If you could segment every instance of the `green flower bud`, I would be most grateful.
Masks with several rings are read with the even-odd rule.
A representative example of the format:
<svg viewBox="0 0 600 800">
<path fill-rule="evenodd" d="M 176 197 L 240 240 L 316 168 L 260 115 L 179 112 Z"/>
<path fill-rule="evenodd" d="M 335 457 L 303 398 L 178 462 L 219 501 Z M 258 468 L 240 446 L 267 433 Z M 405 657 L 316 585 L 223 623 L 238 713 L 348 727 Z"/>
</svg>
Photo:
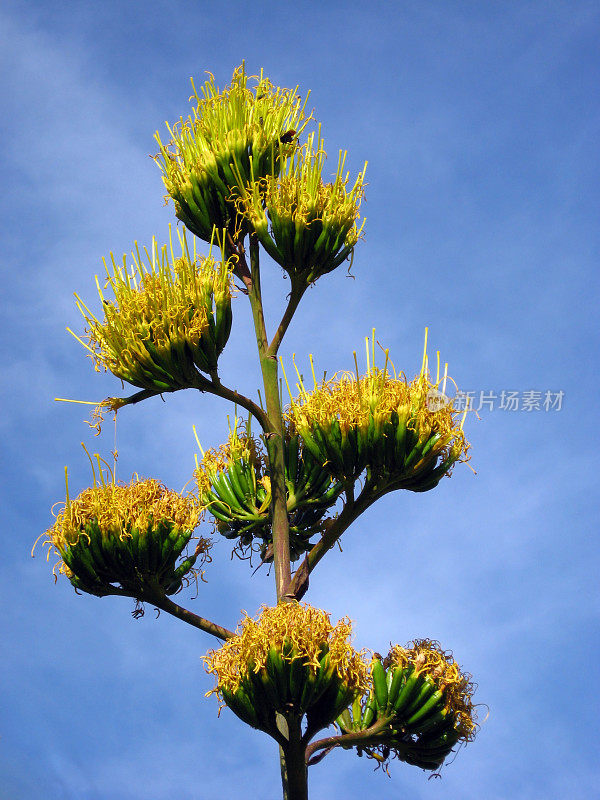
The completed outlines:
<svg viewBox="0 0 600 800">
<path fill-rule="evenodd" d="M 267 457 L 260 441 L 252 436 L 249 423 L 242 427 L 236 416 L 227 443 L 216 449 L 203 450 L 195 472 L 200 506 L 214 517 L 217 532 L 229 539 L 236 540 L 236 552 L 243 557 L 258 549 L 262 560 L 268 562 L 273 561 L 271 521 L 271 484 Z M 303 445 L 302 439 L 287 432 L 285 439 L 285 457 L 287 500 L 290 537 L 290 555 L 293 562 L 312 547 L 311 536 L 322 532 L 326 513 L 335 503 L 343 486 L 331 478 L 329 470 L 321 465 Z"/>
</svg>

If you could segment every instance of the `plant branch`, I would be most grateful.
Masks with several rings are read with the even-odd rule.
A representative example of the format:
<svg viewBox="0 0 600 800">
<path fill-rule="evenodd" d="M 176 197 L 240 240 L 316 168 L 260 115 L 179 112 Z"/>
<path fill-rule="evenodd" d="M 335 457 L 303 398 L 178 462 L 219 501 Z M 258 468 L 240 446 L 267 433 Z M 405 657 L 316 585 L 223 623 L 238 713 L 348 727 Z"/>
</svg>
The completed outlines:
<svg viewBox="0 0 600 800">
<path fill-rule="evenodd" d="M 244 283 L 245 289 L 245 293 L 249 293 L 251 285 L 251 274 L 246 261 L 244 248 L 242 241 L 236 243 L 233 238 L 228 230 L 224 244 L 224 255 L 227 259 L 232 255 L 237 257 L 236 265 L 232 272 Z"/>
<path fill-rule="evenodd" d="M 305 284 L 296 285 L 292 278 L 292 286 L 287 305 L 280 323 L 268 348 L 269 355 L 276 356 L 280 345 L 303 295 L 307 288 Z"/>
<path fill-rule="evenodd" d="M 335 544 L 352 523 L 374 503 L 382 495 L 373 491 L 372 484 L 367 480 L 363 489 L 357 499 L 353 499 L 353 488 L 349 487 L 346 493 L 346 502 L 340 514 L 333 520 L 320 539 L 309 552 L 303 563 L 304 569 L 297 569 L 288 591 L 289 596 L 296 597 L 304 589 L 303 584 L 308 581 L 308 577 L 323 557 Z"/>
<path fill-rule="evenodd" d="M 211 388 L 204 390 L 236 404 L 249 411 L 257 420 L 265 432 L 270 430 L 270 422 L 268 417 L 264 410 L 256 403 L 250 399 L 234 390 L 223 385 L 218 377 L 209 384 Z"/>
<path fill-rule="evenodd" d="M 158 608 L 199 629 L 211 634 L 224 641 L 234 636 L 233 632 L 211 621 L 199 616 L 175 603 L 165 595 L 157 591 L 151 591 L 142 600 L 149 602 Z"/>
<path fill-rule="evenodd" d="M 308 766 L 314 753 L 323 749 L 332 749 L 339 746 L 360 744 L 368 740 L 373 739 L 377 734 L 381 733 L 389 726 L 390 719 L 383 717 L 367 729 L 360 731 L 339 735 L 335 735 L 318 740 L 307 746 L 305 758 Z"/>
</svg>

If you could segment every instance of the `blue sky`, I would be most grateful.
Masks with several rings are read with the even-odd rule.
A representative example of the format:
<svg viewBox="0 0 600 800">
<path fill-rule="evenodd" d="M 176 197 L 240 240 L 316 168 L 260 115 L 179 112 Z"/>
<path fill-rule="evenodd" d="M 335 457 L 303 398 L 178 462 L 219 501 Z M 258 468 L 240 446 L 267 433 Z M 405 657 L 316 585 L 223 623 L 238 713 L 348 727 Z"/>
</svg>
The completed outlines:
<svg viewBox="0 0 600 800">
<path fill-rule="evenodd" d="M 3 279 L 2 325 L 3 557 L 1 562 L 4 714 L 0 723 L 0 800 L 158 800 L 280 796 L 275 745 L 203 697 L 211 685 L 199 659 L 214 640 L 165 616 L 132 620 L 127 599 L 78 597 L 64 579 L 55 586 L 44 558 L 28 556 L 33 540 L 51 523 L 50 506 L 63 497 L 63 468 L 68 463 L 74 493 L 91 479 L 80 441 L 107 452 L 114 446 L 111 426 L 95 441 L 84 424 L 82 407 L 53 403 L 55 395 L 96 400 L 120 391 L 113 376 L 97 374 L 65 327 L 83 328 L 71 293 L 93 300 L 102 256 L 166 236 L 173 206 L 164 206 L 159 172 L 147 154 L 154 152 L 153 132 L 188 111 L 189 78 L 210 69 L 223 86 L 244 57 L 251 73 L 262 67 L 276 84 L 308 90 L 333 163 L 339 148 L 347 148 L 353 173 L 368 159 L 365 242 L 359 243 L 350 280 L 343 269 L 323 279 L 307 295 L 282 347 L 284 357 L 314 355 L 319 370 L 351 368 L 353 352 L 374 325 L 399 370 L 418 372 L 424 327 L 461 388 L 472 392 L 564 392 L 561 411 L 486 409 L 466 423 L 476 477 L 464 466 L 429 494 L 391 494 L 361 518 L 314 574 L 308 600 L 338 617 L 347 614 L 355 621 L 355 646 L 386 651 L 389 644 L 424 636 L 439 639 L 476 678 L 477 700 L 491 709 L 476 740 L 442 771 L 441 781 L 396 761 L 389 779 L 350 752 L 336 752 L 310 771 L 311 797 L 525 800 L 599 796 L 595 687 L 598 679 L 597 500 L 599 179 L 599 8 L 594 2 L 356 2 L 238 2 L 52 3 L 4 1 L 0 10 L 2 225 Z M 118 422 L 119 475 L 154 475 L 179 490 L 193 470 L 193 423 L 206 446 L 225 436 L 227 408 L 219 401 L 185 392 L 123 410 Z M 273 578 L 229 557 L 229 544 L 219 540 L 198 599 L 180 595 L 182 604 L 229 627 L 274 597 Z M 258 384 L 248 309 L 240 297 L 221 372 L 248 393 Z M 266 263 L 263 280 L 273 322 L 288 288 L 278 269 Z"/>
</svg>

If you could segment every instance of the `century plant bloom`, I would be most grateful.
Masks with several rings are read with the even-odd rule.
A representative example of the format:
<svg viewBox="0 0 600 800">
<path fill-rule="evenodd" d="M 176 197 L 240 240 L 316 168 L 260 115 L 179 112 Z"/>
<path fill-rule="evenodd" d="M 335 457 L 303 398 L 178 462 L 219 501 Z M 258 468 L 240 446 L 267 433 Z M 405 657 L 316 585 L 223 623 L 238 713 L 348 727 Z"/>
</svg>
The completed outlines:
<svg viewBox="0 0 600 800">
<path fill-rule="evenodd" d="M 399 645 L 393 646 L 387 658 L 388 669 L 394 670 L 398 668 L 411 673 L 416 679 L 421 678 L 424 684 L 429 683 L 441 696 L 439 700 L 441 713 L 451 725 L 456 734 L 456 741 L 470 742 L 476 735 L 476 714 L 472 699 L 474 688 L 471 675 L 463 672 L 451 653 L 444 650 L 438 642 L 426 639 L 412 641 L 407 648 Z M 412 723 L 414 731 L 419 732 L 419 718 Z M 434 694 L 427 699 L 432 709 Z M 412 717 L 417 715 L 419 709 L 411 709 Z M 403 722 L 408 721 L 407 712 L 403 711 Z M 425 712 L 420 719 L 428 719 Z"/>
<path fill-rule="evenodd" d="M 360 755 L 364 753 L 382 763 L 386 769 L 391 756 L 427 770 L 438 770 L 446 758 L 457 744 L 473 741 L 477 728 L 475 708 L 472 699 L 474 688 L 470 675 L 463 672 L 450 653 L 444 650 L 438 642 L 426 639 L 416 640 L 405 647 L 394 645 L 383 663 L 378 653 L 372 658 L 370 676 L 371 684 L 369 693 L 356 698 L 351 708 L 344 709 L 336 721 L 343 734 L 362 733 L 360 740 L 354 742 Z"/>
<path fill-rule="evenodd" d="M 208 510 L 217 521 L 217 529 L 230 539 L 242 535 L 245 544 L 249 544 L 252 538 L 251 530 L 263 526 L 268 520 L 268 512 L 271 501 L 270 486 L 266 476 L 266 459 L 261 443 L 251 434 L 250 417 L 243 431 L 240 422 L 236 416 L 226 442 L 218 447 L 204 451 L 196 435 L 201 454 L 201 460 L 196 455 L 196 469 L 194 474 L 197 484 L 200 508 Z"/>
<path fill-rule="evenodd" d="M 114 295 L 114 300 L 106 300 L 96 277 L 104 318 L 98 319 L 76 294 L 77 304 L 88 325 L 87 343 L 76 337 L 91 353 L 96 369 L 108 370 L 119 378 L 143 389 L 159 392 L 188 388 L 202 388 L 207 382 L 200 372 L 215 376 L 218 358 L 228 339 L 232 322 L 231 300 L 232 286 L 230 263 L 222 259 L 217 262 L 211 255 L 204 257 L 197 254 L 195 239 L 191 251 L 184 234 L 179 236 L 181 255 L 175 256 L 172 240 L 160 249 L 154 239 L 150 251 L 144 249 L 145 261 L 137 245 L 132 253 L 133 264 L 129 267 L 125 255 L 122 266 L 117 265 L 111 253 L 111 268 L 105 263 L 107 282 Z"/>
<path fill-rule="evenodd" d="M 326 156 L 319 128 L 315 147 L 314 133 L 310 135 L 305 145 L 284 160 L 280 176 L 273 173 L 261 179 L 256 179 L 243 190 L 239 203 L 242 213 L 251 223 L 261 243 L 272 258 L 294 278 L 298 276 L 307 284 L 314 282 L 318 277 L 331 271 L 353 254 L 353 250 L 363 229 L 365 220 L 358 226 L 359 209 L 364 192 L 364 178 L 366 166 L 349 189 L 349 173 L 344 173 L 346 152 L 340 151 L 334 182 L 323 183 L 323 172 Z"/>
<path fill-rule="evenodd" d="M 229 639 L 217 650 L 209 652 L 204 658 L 207 671 L 216 677 L 216 686 L 208 694 L 214 693 L 247 723 L 272 733 L 275 725 L 274 711 L 288 712 L 300 715 L 308 713 L 308 730 L 315 731 L 329 724 L 356 695 L 365 692 L 368 686 L 366 666 L 362 657 L 350 644 L 351 624 L 346 617 L 333 626 L 326 611 L 293 601 L 272 607 L 263 606 L 257 620 L 246 616 L 239 625 L 235 636 Z"/>
<path fill-rule="evenodd" d="M 149 590 L 172 594 L 201 573 L 193 567 L 199 556 L 202 562 L 209 560 L 210 540 L 198 538 L 194 552 L 177 564 L 187 546 L 200 519 L 200 511 L 193 497 L 169 490 L 157 480 L 140 478 L 135 474 L 128 485 L 116 482 L 108 464 L 104 475 L 100 457 L 96 455 L 99 471 L 99 481 L 94 468 L 94 485 L 80 493 L 75 499 L 70 499 L 67 480 L 66 501 L 57 512 L 54 524 L 45 532 L 44 544 L 48 546 L 48 558 L 53 551 L 59 556 L 58 572 L 67 576 L 75 588 L 101 596 L 107 594 L 126 594 L 143 600 Z"/>
<path fill-rule="evenodd" d="M 272 500 L 270 473 L 267 456 L 261 442 L 251 435 L 250 418 L 245 424 L 236 417 L 225 444 L 204 451 L 198 441 L 202 457 L 196 460 L 196 477 L 200 507 L 214 517 L 217 531 L 227 538 L 237 540 L 235 551 L 242 556 L 257 549 L 262 559 L 270 562 L 273 558 L 271 550 L 272 536 L 270 509 Z M 285 438 L 285 455 L 287 506 L 289 522 L 291 560 L 295 561 L 312 546 L 310 539 L 313 534 L 322 532 L 323 518 L 329 508 L 335 504 L 342 487 L 332 479 L 328 469 L 321 468 L 310 453 L 303 448 L 300 439 L 288 432 Z"/>
<path fill-rule="evenodd" d="M 295 140 L 305 128 L 310 118 L 305 115 L 307 96 L 303 102 L 296 91 L 275 87 L 262 73 L 258 76 L 247 76 L 243 64 L 234 71 L 231 85 L 220 91 L 211 74 L 198 95 L 192 79 L 194 109 L 191 115 L 168 128 L 171 140 L 165 145 L 157 132 L 156 137 L 160 150 L 156 157 L 168 193 L 174 201 L 176 216 L 196 235 L 207 242 L 211 240 L 214 226 L 227 229 L 232 236 L 242 232 L 234 202 L 239 190 L 253 178 L 260 178 L 278 171 L 281 156 L 295 149 Z"/>
<path fill-rule="evenodd" d="M 463 432 L 464 414 L 455 409 L 453 402 L 445 394 L 448 379 L 447 368 L 440 377 L 439 364 L 435 381 L 429 375 L 426 338 L 421 372 L 409 383 L 403 374 L 390 373 L 388 352 L 383 370 L 375 366 L 374 333 L 370 353 L 367 339 L 367 371 L 364 375 L 345 373 L 317 383 L 313 370 L 314 389 L 308 392 L 298 371 L 298 396 L 292 399 L 287 416 L 314 456 L 321 459 L 341 481 L 354 481 L 366 469 L 369 483 L 379 494 L 401 488 L 422 492 L 433 488 L 457 461 L 466 461 L 469 445 Z"/>
</svg>

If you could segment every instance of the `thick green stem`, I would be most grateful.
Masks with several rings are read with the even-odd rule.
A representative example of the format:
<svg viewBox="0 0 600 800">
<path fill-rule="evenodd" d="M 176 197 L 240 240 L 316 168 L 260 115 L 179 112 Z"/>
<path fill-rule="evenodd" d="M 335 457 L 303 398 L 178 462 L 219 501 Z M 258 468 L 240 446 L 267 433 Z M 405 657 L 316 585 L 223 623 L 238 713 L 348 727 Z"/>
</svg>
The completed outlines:
<svg viewBox="0 0 600 800">
<path fill-rule="evenodd" d="M 301 717 L 288 717 L 288 742 L 282 747 L 285 769 L 282 768 L 283 796 L 284 800 L 308 800 L 308 777 L 305 753 L 306 747 L 302 739 L 301 724 Z"/>
<path fill-rule="evenodd" d="M 267 356 L 264 362 L 263 372 L 266 402 L 268 415 L 273 425 L 273 430 L 265 435 L 269 458 L 272 499 L 272 530 L 275 573 L 278 600 L 282 598 L 291 579 L 289 540 L 289 526 L 287 508 L 287 494 L 285 480 L 284 447 L 284 435 L 277 379 L 277 360 Z"/>
<path fill-rule="evenodd" d="M 251 280 L 248 288 L 262 373 L 267 414 L 267 427 L 264 434 L 269 459 L 272 501 L 272 530 L 277 600 L 283 597 L 291 578 L 289 539 L 289 527 L 286 503 L 286 495 L 284 453 L 284 431 L 278 381 L 277 355 L 269 350 L 264 318 L 260 283 L 259 254 L 258 242 L 255 236 L 251 234 L 250 241 Z"/>
</svg>

